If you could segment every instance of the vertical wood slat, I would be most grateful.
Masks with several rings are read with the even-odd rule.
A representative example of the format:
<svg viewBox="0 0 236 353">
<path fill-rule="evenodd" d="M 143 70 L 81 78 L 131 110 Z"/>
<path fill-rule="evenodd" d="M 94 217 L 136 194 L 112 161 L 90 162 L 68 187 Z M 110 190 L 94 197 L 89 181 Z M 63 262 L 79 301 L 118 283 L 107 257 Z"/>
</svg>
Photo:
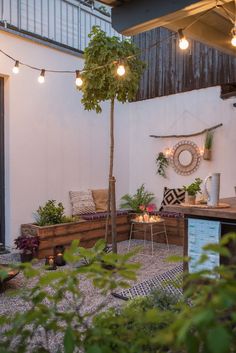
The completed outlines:
<svg viewBox="0 0 236 353">
<path fill-rule="evenodd" d="M 205 88 L 222 84 L 236 82 L 236 56 L 230 56 L 206 45 L 193 40 L 189 40 L 190 46 L 186 52 L 179 49 L 177 36 L 173 36 L 169 39 L 164 40 L 171 36 L 172 32 L 164 28 L 157 28 L 150 31 L 142 33 L 133 37 L 133 40 L 141 50 L 144 50 L 141 54 L 141 58 L 147 63 L 147 67 L 141 79 L 140 87 L 135 100 L 141 100 L 189 91 L 195 89 Z M 143 49 L 149 47 L 154 43 L 161 43 L 148 51 Z"/>
</svg>

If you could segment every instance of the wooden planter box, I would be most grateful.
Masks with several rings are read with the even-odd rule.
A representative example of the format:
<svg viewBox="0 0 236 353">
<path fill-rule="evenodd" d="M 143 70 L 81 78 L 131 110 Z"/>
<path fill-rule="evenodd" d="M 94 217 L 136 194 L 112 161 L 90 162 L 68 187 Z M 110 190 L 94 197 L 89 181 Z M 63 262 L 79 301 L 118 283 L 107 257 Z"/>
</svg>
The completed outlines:
<svg viewBox="0 0 236 353">
<path fill-rule="evenodd" d="M 54 247 L 58 245 L 62 245 L 68 248 L 74 239 L 80 240 L 81 246 L 88 248 L 93 246 L 97 240 L 104 239 L 105 231 L 106 219 L 87 220 L 83 220 L 76 222 L 41 227 L 34 224 L 25 224 L 21 225 L 21 234 L 26 235 L 28 234 L 33 235 L 38 235 L 40 239 L 40 244 L 38 254 L 39 259 L 40 258 L 54 254 Z M 165 220 L 169 244 L 183 245 L 184 229 L 184 218 L 172 218 L 166 217 Z M 117 215 L 117 241 L 119 242 L 129 239 L 130 227 L 130 215 Z M 164 236 L 160 235 L 154 240 L 161 243 L 165 241 Z M 143 239 L 143 233 L 139 232 L 135 233 L 135 238 L 139 239 Z M 111 238 L 109 236 L 109 242 L 111 242 Z"/>
<path fill-rule="evenodd" d="M 77 222 L 67 223 L 41 227 L 34 224 L 25 224 L 21 225 L 21 234 L 39 235 L 40 240 L 40 244 L 38 254 L 38 258 L 44 258 L 45 256 L 52 255 L 54 251 L 54 247 L 57 245 L 62 245 L 66 247 L 69 247 L 72 241 L 76 239 L 80 240 L 81 246 L 86 247 L 92 247 L 98 239 L 103 239 L 105 235 L 105 231 L 106 219 L 100 219 L 98 220 L 91 220 L 87 221 L 83 220 Z M 118 215 L 117 218 L 117 242 L 127 240 L 129 235 L 130 228 L 129 215 Z M 109 237 L 109 241 L 111 240 Z"/>
</svg>

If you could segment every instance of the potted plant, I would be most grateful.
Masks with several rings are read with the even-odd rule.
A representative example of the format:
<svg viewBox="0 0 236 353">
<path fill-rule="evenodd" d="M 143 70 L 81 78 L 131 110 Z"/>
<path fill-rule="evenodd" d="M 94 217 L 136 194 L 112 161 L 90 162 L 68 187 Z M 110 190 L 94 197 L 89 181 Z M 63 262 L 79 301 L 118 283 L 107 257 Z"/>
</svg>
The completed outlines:
<svg viewBox="0 0 236 353">
<path fill-rule="evenodd" d="M 202 179 L 200 178 L 195 178 L 195 181 L 189 185 L 182 186 L 185 191 L 187 195 L 187 200 L 185 202 L 189 204 L 195 204 L 196 200 L 196 196 L 198 192 L 201 192 L 201 188 L 200 186 L 202 183 Z"/>
<path fill-rule="evenodd" d="M 157 171 L 156 173 L 165 178 L 167 178 L 166 173 L 166 169 L 169 165 L 169 161 L 168 159 L 163 152 L 160 152 L 156 158 Z"/>
<path fill-rule="evenodd" d="M 205 160 L 211 160 L 211 153 L 213 141 L 213 132 L 211 131 L 207 131 L 205 139 L 204 147 L 204 151 L 203 158 Z"/>
<path fill-rule="evenodd" d="M 122 202 L 120 206 L 122 208 L 129 209 L 135 212 L 135 213 L 139 213 L 143 212 L 143 207 L 145 208 L 155 199 L 155 195 L 152 193 L 146 190 L 144 184 L 142 184 L 137 190 L 135 194 L 134 195 L 126 194 L 121 198 L 121 202 Z"/>
<path fill-rule="evenodd" d="M 37 235 L 31 236 L 33 235 L 20 235 L 20 236 L 16 238 L 14 242 L 16 246 L 17 249 L 21 250 L 20 257 L 21 255 L 21 261 L 24 262 L 30 262 L 37 254 L 40 242 L 39 238 Z"/>
</svg>

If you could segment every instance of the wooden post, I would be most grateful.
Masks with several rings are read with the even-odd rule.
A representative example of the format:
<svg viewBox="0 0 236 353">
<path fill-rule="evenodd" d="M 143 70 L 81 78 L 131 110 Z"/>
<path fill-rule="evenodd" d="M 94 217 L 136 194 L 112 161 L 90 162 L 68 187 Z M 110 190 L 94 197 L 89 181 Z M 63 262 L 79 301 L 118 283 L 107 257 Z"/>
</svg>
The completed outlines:
<svg viewBox="0 0 236 353">
<path fill-rule="evenodd" d="M 114 176 L 110 179 L 111 197 L 111 224 L 112 242 L 112 251 L 115 253 L 117 253 L 117 238 L 116 219 L 116 205 L 115 188 L 115 184 L 116 180 Z"/>
</svg>

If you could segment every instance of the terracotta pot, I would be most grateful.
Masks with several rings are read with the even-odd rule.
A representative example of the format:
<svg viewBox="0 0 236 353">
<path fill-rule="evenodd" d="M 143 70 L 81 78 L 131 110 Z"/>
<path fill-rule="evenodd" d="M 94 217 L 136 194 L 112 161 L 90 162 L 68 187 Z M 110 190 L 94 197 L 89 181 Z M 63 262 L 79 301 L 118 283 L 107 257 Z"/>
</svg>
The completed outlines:
<svg viewBox="0 0 236 353">
<path fill-rule="evenodd" d="M 196 201 L 196 195 L 192 196 L 194 195 L 187 195 L 187 202 L 185 203 L 192 205 L 194 205 Z"/>
<path fill-rule="evenodd" d="M 203 159 L 206 160 L 211 160 L 211 150 L 207 149 L 204 149 Z"/>
</svg>

